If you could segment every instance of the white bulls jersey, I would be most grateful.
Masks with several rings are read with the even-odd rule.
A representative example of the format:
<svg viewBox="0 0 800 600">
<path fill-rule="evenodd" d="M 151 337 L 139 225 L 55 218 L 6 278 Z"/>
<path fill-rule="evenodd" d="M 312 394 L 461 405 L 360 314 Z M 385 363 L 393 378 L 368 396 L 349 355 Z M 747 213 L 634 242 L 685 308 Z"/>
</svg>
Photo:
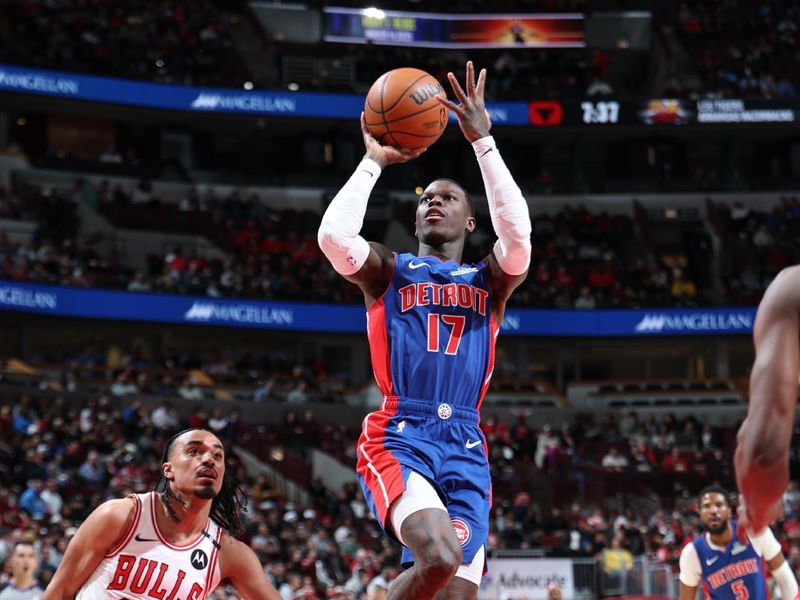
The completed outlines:
<svg viewBox="0 0 800 600">
<path fill-rule="evenodd" d="M 222 529 L 210 518 L 205 528 L 194 540 L 184 546 L 177 546 L 167 541 L 158 527 L 155 510 L 160 500 L 155 492 L 129 496 L 135 500 L 135 514 L 132 525 L 117 545 L 108 552 L 76 596 L 76 600 L 153 600 L 202 600 L 209 596 L 220 581 L 218 558 Z"/>
</svg>

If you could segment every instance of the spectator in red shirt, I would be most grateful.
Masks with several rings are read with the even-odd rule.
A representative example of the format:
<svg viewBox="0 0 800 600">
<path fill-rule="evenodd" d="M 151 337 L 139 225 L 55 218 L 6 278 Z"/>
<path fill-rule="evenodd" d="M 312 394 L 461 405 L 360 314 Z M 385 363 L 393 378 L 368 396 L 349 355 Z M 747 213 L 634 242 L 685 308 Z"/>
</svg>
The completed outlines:
<svg viewBox="0 0 800 600">
<path fill-rule="evenodd" d="M 687 458 L 681 454 L 678 447 L 672 447 L 670 453 L 664 457 L 662 465 L 663 469 L 668 472 L 685 472 L 688 470 L 689 462 Z"/>
<path fill-rule="evenodd" d="M 604 261 L 598 265 L 595 265 L 591 270 L 588 278 L 588 282 L 590 286 L 596 289 L 606 290 L 611 287 L 614 282 L 614 275 L 610 265 L 607 261 Z"/>
</svg>

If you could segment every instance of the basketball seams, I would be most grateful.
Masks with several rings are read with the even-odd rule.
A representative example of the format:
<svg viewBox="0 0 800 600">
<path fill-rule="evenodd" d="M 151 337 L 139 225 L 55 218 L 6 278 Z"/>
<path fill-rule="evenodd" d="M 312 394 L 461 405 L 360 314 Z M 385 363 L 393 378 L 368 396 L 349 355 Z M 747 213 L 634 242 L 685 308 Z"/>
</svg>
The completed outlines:
<svg viewBox="0 0 800 600">
<path fill-rule="evenodd" d="M 391 132 L 397 135 L 402 135 L 414 137 L 419 138 L 429 138 L 431 137 L 438 138 L 440 134 L 421 134 L 410 132 L 398 131 Z"/>
<path fill-rule="evenodd" d="M 387 135 L 389 135 L 393 141 L 395 146 L 401 146 L 394 137 L 388 126 L 386 119 L 386 110 L 384 104 L 384 93 L 388 82 L 390 78 L 390 74 L 387 74 L 385 78 L 381 87 L 380 97 L 381 109 L 381 116 L 383 120 L 386 131 L 381 137 L 380 143 L 383 144 L 383 139 Z"/>
<path fill-rule="evenodd" d="M 383 121 L 386 125 L 399 122 L 406 119 L 417 116 L 426 112 L 433 110 L 438 110 L 442 107 L 437 103 L 436 105 L 428 107 L 418 111 L 411 113 L 406 114 L 400 117 L 395 118 L 386 120 Z"/>
<path fill-rule="evenodd" d="M 367 96 L 366 103 L 368 108 L 372 111 L 376 113 L 379 111 L 372 105 L 372 104 L 369 93 Z M 384 83 L 382 84 L 381 91 L 381 97 L 382 99 L 382 95 L 383 89 L 385 85 L 385 80 L 388 79 L 388 73 L 382 76 L 383 79 L 384 77 Z M 366 124 L 369 125 L 369 123 Z"/>
<path fill-rule="evenodd" d="M 430 146 L 441 136 L 448 122 L 442 123 L 442 114 L 432 115 L 427 114 L 433 110 L 444 110 L 437 98 L 442 96 L 443 91 L 437 79 L 423 70 L 409 67 L 390 70 L 376 80 L 365 98 L 365 115 L 364 122 L 370 133 L 383 145 L 412 149 Z M 435 82 L 436 90 L 431 89 Z"/>
<path fill-rule="evenodd" d="M 382 102 L 382 109 L 384 113 L 390 111 L 396 107 L 402 100 L 408 91 L 418 83 L 418 82 L 426 77 L 430 77 L 433 79 L 428 73 L 423 72 L 420 76 L 415 79 L 410 83 L 397 95 L 397 98 L 392 105 L 388 107 L 384 107 Z M 438 86 L 438 81 L 434 81 Z M 389 78 L 387 75 L 387 82 Z M 391 72 L 388 74 L 391 75 Z"/>
<path fill-rule="evenodd" d="M 417 116 L 431 110 L 440 109 L 441 107 L 439 104 L 425 108 L 413 113 L 406 114 L 402 116 L 391 119 L 386 119 L 379 121 L 372 122 L 368 121 L 365 121 L 368 127 L 384 126 L 385 127 L 389 124 L 396 123 L 405 119 Z M 378 114 L 376 110 L 374 114 Z"/>
</svg>

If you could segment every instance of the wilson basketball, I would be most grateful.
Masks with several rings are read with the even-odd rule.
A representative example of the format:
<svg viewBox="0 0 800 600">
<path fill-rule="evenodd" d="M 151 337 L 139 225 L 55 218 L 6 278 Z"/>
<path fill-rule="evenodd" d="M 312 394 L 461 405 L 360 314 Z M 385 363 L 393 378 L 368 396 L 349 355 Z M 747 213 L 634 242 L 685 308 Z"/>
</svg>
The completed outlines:
<svg viewBox="0 0 800 600">
<path fill-rule="evenodd" d="M 373 84 L 368 93 L 365 104 L 365 119 L 368 130 L 381 144 L 412 149 L 431 146 L 442 134 L 447 124 L 449 111 L 436 100 L 437 96 L 447 98 L 444 89 L 436 79 L 425 71 L 413 68 L 401 68 L 386 72 Z"/>
</svg>

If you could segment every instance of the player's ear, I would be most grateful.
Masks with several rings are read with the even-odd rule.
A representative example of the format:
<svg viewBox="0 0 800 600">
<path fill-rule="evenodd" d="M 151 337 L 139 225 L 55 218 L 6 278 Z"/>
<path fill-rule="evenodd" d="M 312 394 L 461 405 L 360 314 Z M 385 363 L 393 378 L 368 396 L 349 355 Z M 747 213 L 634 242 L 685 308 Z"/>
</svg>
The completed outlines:
<svg viewBox="0 0 800 600">
<path fill-rule="evenodd" d="M 165 462 L 167 463 L 162 464 L 162 471 L 166 479 L 170 481 L 174 481 L 174 472 L 172 466 L 170 462 Z"/>
<path fill-rule="evenodd" d="M 467 233 L 470 233 L 474 231 L 476 227 L 476 220 L 474 216 L 471 216 L 467 218 L 466 225 L 466 229 Z"/>
</svg>

